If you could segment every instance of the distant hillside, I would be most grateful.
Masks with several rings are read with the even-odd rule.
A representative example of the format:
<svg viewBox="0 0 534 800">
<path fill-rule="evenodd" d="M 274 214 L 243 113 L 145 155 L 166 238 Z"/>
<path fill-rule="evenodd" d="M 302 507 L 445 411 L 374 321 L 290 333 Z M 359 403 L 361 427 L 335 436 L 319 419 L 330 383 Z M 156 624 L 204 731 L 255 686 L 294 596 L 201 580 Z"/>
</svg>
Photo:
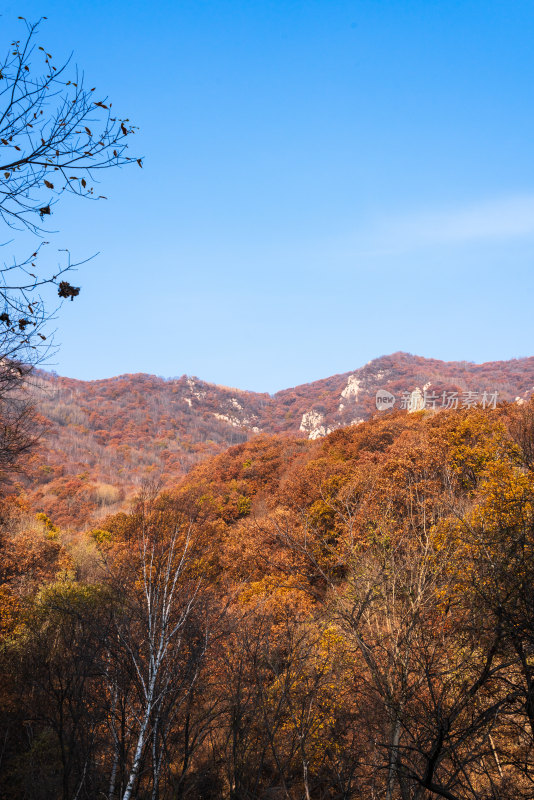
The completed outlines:
<svg viewBox="0 0 534 800">
<path fill-rule="evenodd" d="M 528 398 L 534 389 L 534 357 L 479 365 L 466 362 L 444 362 L 401 353 L 374 359 L 360 369 L 272 394 L 241 391 L 215 385 L 188 376 L 168 380 L 145 374 L 125 375 L 110 379 L 86 382 L 39 372 L 33 378 L 36 403 L 43 421 L 44 443 L 34 460 L 28 485 L 34 506 L 46 512 L 62 525 L 77 524 L 120 507 L 126 497 L 147 478 L 158 478 L 167 486 L 206 457 L 258 435 L 284 433 L 315 439 L 337 428 L 361 422 L 376 412 L 376 390 L 386 390 L 396 397 L 395 409 L 402 406 L 402 398 L 419 389 L 434 397 L 435 408 L 441 407 L 443 394 L 457 392 L 459 408 L 469 391 L 473 402 L 480 402 L 484 392 L 497 393 L 499 402 Z"/>
</svg>

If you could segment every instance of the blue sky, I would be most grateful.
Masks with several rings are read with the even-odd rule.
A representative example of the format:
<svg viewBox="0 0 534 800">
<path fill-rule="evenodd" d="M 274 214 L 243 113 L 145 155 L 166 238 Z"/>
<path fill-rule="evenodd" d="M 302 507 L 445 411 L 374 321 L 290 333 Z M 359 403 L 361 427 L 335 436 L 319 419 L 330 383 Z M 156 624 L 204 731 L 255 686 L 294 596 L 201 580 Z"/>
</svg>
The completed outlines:
<svg viewBox="0 0 534 800">
<path fill-rule="evenodd" d="M 67 203 L 56 209 L 51 247 L 68 247 L 76 258 L 101 253 L 75 276 L 83 290 L 75 303 L 66 303 L 56 323 L 61 347 L 50 366 L 62 374 L 86 380 L 137 371 L 173 376 L 185 373 L 226 385 L 268 392 L 357 368 L 374 357 L 400 350 L 442 359 L 484 361 L 532 355 L 534 267 L 534 3 L 522 1 L 382 0 L 229 1 L 137 2 L 37 2 L 6 2 L 0 24 L 3 40 L 17 33 L 16 15 L 47 16 L 41 39 L 57 60 L 73 51 L 89 82 L 113 100 L 115 110 L 141 126 L 133 146 L 145 164 L 105 175 L 100 189 L 108 201 Z"/>
</svg>

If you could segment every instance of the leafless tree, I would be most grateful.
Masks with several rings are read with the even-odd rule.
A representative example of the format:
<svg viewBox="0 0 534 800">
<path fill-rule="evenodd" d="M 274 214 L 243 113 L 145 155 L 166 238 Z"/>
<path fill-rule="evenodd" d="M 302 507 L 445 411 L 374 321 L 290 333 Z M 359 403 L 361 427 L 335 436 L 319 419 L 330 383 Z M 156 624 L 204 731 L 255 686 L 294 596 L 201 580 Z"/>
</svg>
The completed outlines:
<svg viewBox="0 0 534 800">
<path fill-rule="evenodd" d="M 24 26 L 24 37 L 13 40 L 0 64 L 0 217 L 6 230 L 28 231 L 42 238 L 46 231 L 43 224 L 53 213 L 54 206 L 65 192 L 92 199 L 103 197 L 94 190 L 95 179 L 102 170 L 142 161 L 126 155 L 127 139 L 135 130 L 129 121 L 112 115 L 111 104 L 106 97 L 95 96 L 95 88 L 86 88 L 83 74 L 67 60 L 56 67 L 50 53 L 37 42 L 41 21 L 30 23 L 20 17 Z M 47 336 L 43 331 L 54 310 L 43 300 L 42 291 L 52 288 L 60 299 L 74 299 L 81 289 L 70 284 L 65 276 L 74 266 L 67 251 L 60 262 L 43 269 L 40 265 L 46 243 L 42 241 L 22 258 L 16 256 L 0 265 L 0 342 L 0 356 L 11 361 L 34 363 L 47 346 Z M 2 246 L 7 247 L 11 242 L 3 241 Z"/>
<path fill-rule="evenodd" d="M 115 658 L 121 666 L 128 662 L 132 677 L 128 713 L 132 747 L 122 800 L 130 800 L 135 794 L 143 765 L 147 759 L 152 764 L 151 795 L 154 800 L 159 796 L 159 783 L 163 770 L 168 732 L 181 706 L 185 703 L 197 680 L 208 639 L 208 632 L 206 628 L 197 635 L 193 647 L 190 628 L 194 613 L 200 602 L 201 580 L 191 573 L 192 543 L 192 524 L 186 522 L 170 531 L 154 530 L 147 524 L 142 524 L 135 563 L 138 575 L 131 575 L 137 586 L 133 603 L 130 599 L 116 614 L 117 647 Z M 117 683 L 111 683 L 111 696 L 116 697 Z"/>
</svg>

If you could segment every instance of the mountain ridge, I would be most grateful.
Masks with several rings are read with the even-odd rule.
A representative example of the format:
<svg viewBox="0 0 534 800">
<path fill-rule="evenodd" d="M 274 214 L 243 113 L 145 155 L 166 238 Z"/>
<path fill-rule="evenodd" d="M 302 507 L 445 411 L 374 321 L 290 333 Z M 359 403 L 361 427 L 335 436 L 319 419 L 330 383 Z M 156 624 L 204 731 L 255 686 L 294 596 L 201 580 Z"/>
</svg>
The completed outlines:
<svg viewBox="0 0 534 800">
<path fill-rule="evenodd" d="M 495 367 L 534 360 L 533 356 L 517 357 L 506 359 L 480 362 L 464 360 L 456 360 L 448 361 L 421 356 L 404 351 L 395 351 L 394 353 L 375 357 L 360 367 L 331 375 L 326 378 L 319 378 L 289 387 L 285 387 L 274 392 L 246 389 L 210 381 L 193 374 L 184 373 L 178 376 L 163 376 L 155 373 L 145 372 L 126 372 L 104 378 L 86 379 L 61 375 L 54 370 L 37 369 L 35 373 L 47 375 L 54 379 L 59 379 L 80 384 L 99 384 L 129 378 L 149 378 L 169 382 L 191 379 L 197 382 L 205 384 L 221 390 L 256 395 L 266 395 L 273 398 L 283 393 L 337 378 L 341 378 L 373 364 L 388 359 L 404 357 L 416 361 L 421 360 L 429 364 L 449 365 L 449 366 L 481 368 L 489 366 Z"/>
<path fill-rule="evenodd" d="M 286 436 L 315 439 L 337 429 L 359 423 L 378 412 L 375 401 L 377 389 L 395 396 L 395 408 L 406 406 L 412 395 L 417 399 L 426 390 L 438 400 L 456 394 L 458 408 L 466 394 L 498 393 L 498 401 L 524 401 L 534 392 L 534 357 L 476 364 L 469 362 L 447 362 L 400 352 L 374 359 L 357 369 L 279 391 L 273 395 L 225 387 L 188 376 L 167 379 L 141 372 L 92 381 L 81 381 L 41 371 L 34 373 L 31 390 L 44 428 L 43 443 L 33 459 L 27 486 L 33 506 L 65 526 L 119 506 L 145 480 L 159 478 L 164 485 L 172 485 L 199 461 L 255 436 Z"/>
</svg>

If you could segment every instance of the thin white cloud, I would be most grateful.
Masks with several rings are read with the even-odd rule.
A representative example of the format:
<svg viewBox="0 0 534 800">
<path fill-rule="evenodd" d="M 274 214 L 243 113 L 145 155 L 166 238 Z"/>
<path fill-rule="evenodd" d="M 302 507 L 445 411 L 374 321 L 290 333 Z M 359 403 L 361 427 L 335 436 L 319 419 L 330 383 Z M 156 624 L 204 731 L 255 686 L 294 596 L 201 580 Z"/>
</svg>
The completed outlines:
<svg viewBox="0 0 534 800">
<path fill-rule="evenodd" d="M 325 263 L 332 272 L 364 265 L 367 260 L 392 258 L 453 247 L 460 248 L 479 244 L 481 248 L 494 242 L 511 243 L 534 239 L 534 194 L 511 195 L 438 210 L 416 210 L 403 214 L 393 214 L 366 220 L 365 227 L 356 223 L 351 233 L 326 235 L 317 239 L 312 235 L 304 242 L 299 238 L 295 242 L 281 246 L 274 242 L 267 243 L 262 254 L 271 271 L 275 265 L 280 274 L 302 272 L 303 281 L 309 280 L 313 272 L 317 277 L 324 275 Z M 258 262 L 257 251 L 251 250 L 250 259 Z"/>
<path fill-rule="evenodd" d="M 386 220 L 372 231 L 370 237 L 381 252 L 404 251 L 432 245 L 460 244 L 481 241 L 514 239 L 534 235 L 534 194 L 503 197 L 469 205 L 459 208 L 433 212 L 422 212 Z"/>
</svg>

